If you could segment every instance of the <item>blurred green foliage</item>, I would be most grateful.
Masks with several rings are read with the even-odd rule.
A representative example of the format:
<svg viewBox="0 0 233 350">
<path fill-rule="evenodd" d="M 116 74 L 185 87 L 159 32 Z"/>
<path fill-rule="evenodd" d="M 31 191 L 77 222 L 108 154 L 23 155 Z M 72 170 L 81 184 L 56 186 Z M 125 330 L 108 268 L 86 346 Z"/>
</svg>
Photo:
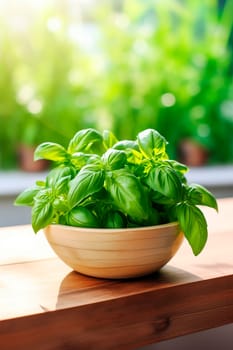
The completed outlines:
<svg viewBox="0 0 233 350">
<path fill-rule="evenodd" d="M 228 0 L 222 12 L 218 11 L 217 2 L 211 0 L 201 1 L 187 0 L 107 1 L 103 0 L 88 8 L 82 16 L 63 2 L 57 0 L 55 5 L 44 8 L 36 13 L 23 30 L 17 30 L 3 18 L 0 18 L 0 150 L 0 168 L 17 167 L 17 148 L 20 143 L 35 145 L 48 140 L 66 145 L 68 141 L 79 128 L 94 127 L 101 130 L 111 128 L 120 139 L 134 138 L 139 131 L 149 127 L 157 129 L 169 140 L 169 153 L 172 158 L 179 158 L 178 148 L 181 140 L 189 138 L 204 146 L 209 152 L 209 163 L 228 163 L 233 161 L 233 103 L 232 48 L 228 46 L 232 25 L 233 2 Z"/>
</svg>

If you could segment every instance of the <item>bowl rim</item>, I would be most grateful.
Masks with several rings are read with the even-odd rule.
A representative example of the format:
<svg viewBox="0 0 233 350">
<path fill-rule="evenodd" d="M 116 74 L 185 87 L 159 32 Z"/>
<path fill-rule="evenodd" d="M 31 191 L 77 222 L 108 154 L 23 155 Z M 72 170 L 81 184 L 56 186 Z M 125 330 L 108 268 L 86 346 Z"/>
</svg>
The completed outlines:
<svg viewBox="0 0 233 350">
<path fill-rule="evenodd" d="M 148 231 L 156 229 L 160 229 L 172 227 L 179 227 L 179 225 L 178 221 L 174 221 L 172 222 L 163 224 L 147 226 L 132 227 L 120 228 L 97 228 L 91 227 L 89 228 L 85 227 L 73 226 L 58 224 L 51 224 L 45 227 L 44 230 L 50 229 L 49 228 L 49 227 L 56 228 L 54 227 L 66 230 L 85 232 L 102 233 L 104 232 L 109 233 L 118 233 L 122 232 L 139 231 L 143 230 L 144 231 Z"/>
</svg>

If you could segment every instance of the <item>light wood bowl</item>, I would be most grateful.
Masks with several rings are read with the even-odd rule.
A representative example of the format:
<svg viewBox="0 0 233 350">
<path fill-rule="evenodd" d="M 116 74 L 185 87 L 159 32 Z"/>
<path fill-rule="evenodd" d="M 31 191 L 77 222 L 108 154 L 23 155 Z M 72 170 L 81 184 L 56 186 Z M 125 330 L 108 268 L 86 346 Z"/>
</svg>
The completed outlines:
<svg viewBox="0 0 233 350">
<path fill-rule="evenodd" d="M 168 224 L 139 228 L 109 229 L 83 228 L 61 225 L 50 225 L 43 230 L 50 245 L 59 258 L 65 263 L 77 272 L 94 277 L 118 279 L 119 278 L 131 278 L 146 275 L 154 272 L 158 270 L 163 266 L 172 258 L 179 248 L 183 239 L 183 234 L 180 230 L 177 222 Z"/>
</svg>

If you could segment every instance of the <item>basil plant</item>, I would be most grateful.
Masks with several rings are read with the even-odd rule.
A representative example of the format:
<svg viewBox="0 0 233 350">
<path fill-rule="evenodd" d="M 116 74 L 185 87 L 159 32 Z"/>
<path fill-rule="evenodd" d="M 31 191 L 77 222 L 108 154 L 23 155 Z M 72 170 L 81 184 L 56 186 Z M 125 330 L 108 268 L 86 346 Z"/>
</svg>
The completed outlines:
<svg viewBox="0 0 233 350">
<path fill-rule="evenodd" d="M 205 245 L 207 238 L 207 222 L 199 206 L 203 205 L 211 207 L 217 210 L 217 203 L 215 197 L 205 188 L 197 184 L 188 184 L 184 174 L 189 170 L 186 166 L 174 160 L 169 159 L 166 150 L 167 141 L 159 132 L 153 129 L 147 129 L 139 133 L 135 140 L 118 140 L 112 132 L 106 130 L 102 133 L 91 128 L 78 131 L 70 141 L 67 148 L 56 143 L 46 142 L 39 145 L 35 151 L 34 160 L 44 159 L 52 161 L 53 166 L 44 181 L 37 181 L 34 187 L 29 188 L 22 192 L 15 200 L 16 205 L 32 206 L 32 226 L 35 233 L 50 224 L 58 224 L 84 227 L 107 228 L 124 228 L 157 225 L 177 221 L 192 249 L 194 255 L 198 255 Z"/>
</svg>

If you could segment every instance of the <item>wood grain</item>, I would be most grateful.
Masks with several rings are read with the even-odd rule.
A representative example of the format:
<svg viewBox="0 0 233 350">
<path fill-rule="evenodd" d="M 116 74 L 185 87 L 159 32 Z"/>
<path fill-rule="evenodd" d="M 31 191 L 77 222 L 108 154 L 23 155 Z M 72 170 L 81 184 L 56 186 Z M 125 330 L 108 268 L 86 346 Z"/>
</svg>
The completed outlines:
<svg viewBox="0 0 233 350">
<path fill-rule="evenodd" d="M 149 226 L 141 228 L 113 229 L 86 228 L 72 227 L 64 225 L 49 225 L 44 229 L 44 233 L 50 245 L 60 259 L 77 272 L 93 277 L 116 279 L 131 278 L 139 277 L 147 275 L 159 270 L 173 257 L 181 245 L 183 240 L 183 234 L 180 230 L 178 223 L 170 223 L 165 225 Z"/>
<path fill-rule="evenodd" d="M 209 239 L 205 250 L 198 257 L 194 257 L 188 245 L 184 243 L 174 258 L 158 273 L 142 278 L 130 280 L 110 280 L 91 278 L 74 272 L 56 258 L 41 233 L 35 236 L 29 226 L 20 226 L 0 229 L 1 256 L 0 261 L 0 349 L 11 350 L 16 348 L 20 350 L 91 349 L 136 349 L 140 346 L 207 329 L 233 322 L 233 222 L 232 217 L 233 199 L 218 200 L 220 209 L 218 215 L 212 210 L 207 209 L 206 214 L 209 225 Z"/>
</svg>

